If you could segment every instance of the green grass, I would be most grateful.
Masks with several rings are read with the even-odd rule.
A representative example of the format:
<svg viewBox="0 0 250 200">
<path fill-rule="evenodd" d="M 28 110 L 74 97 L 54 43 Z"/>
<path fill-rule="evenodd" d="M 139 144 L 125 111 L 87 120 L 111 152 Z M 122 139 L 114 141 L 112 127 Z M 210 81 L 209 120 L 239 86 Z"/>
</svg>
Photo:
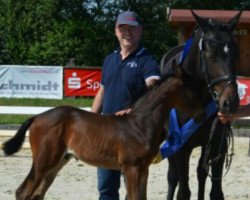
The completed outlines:
<svg viewBox="0 0 250 200">
<path fill-rule="evenodd" d="M 91 106 L 93 98 L 65 98 L 61 100 L 49 99 L 38 99 L 20 98 L 0 98 L 0 105 L 3 106 L 45 106 L 52 107 L 64 105 L 70 105 L 80 107 L 86 107 Z"/>
<path fill-rule="evenodd" d="M 55 107 L 65 105 L 69 105 L 77 107 L 91 107 L 93 99 L 91 98 L 65 98 L 61 100 L 47 99 L 36 99 L 20 98 L 22 99 L 16 98 L 0 98 L 0 106 L 24 106 L 51 107 Z M 4 114 L 0 114 L 0 124 L 21 124 L 28 118 L 32 116 L 30 115 L 16 115 L 12 114 L 10 115 Z"/>
</svg>

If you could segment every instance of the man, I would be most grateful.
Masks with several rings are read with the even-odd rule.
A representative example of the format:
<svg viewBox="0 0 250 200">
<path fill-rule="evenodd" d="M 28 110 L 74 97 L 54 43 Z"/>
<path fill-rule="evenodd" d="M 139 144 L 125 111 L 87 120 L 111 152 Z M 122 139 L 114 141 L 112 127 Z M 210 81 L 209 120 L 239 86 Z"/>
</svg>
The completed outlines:
<svg viewBox="0 0 250 200">
<path fill-rule="evenodd" d="M 92 105 L 92 112 L 98 113 L 122 115 L 130 112 L 130 109 L 133 103 L 137 100 L 145 93 L 147 89 L 153 86 L 156 81 L 160 79 L 160 73 L 158 65 L 156 61 L 150 53 L 145 48 L 140 45 L 140 41 L 143 29 L 137 13 L 126 11 L 120 14 L 117 18 L 115 26 L 115 34 L 119 42 L 120 48 L 108 55 L 105 59 L 103 64 L 101 85 Z M 120 171 L 101 168 L 98 168 L 98 182 L 99 200 L 119 200 L 120 177 L 121 173 Z"/>
</svg>

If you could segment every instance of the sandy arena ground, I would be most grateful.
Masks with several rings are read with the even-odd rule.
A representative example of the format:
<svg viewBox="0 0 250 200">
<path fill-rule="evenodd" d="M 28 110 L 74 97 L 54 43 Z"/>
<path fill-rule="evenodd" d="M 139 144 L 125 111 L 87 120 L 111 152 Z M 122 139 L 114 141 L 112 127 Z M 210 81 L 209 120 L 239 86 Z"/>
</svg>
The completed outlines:
<svg viewBox="0 0 250 200">
<path fill-rule="evenodd" d="M 50 200 L 97 200 L 98 198 L 96 179 L 96 168 L 85 164 L 83 162 L 72 159 L 59 173 L 55 181 L 48 191 L 45 199 Z M 223 186 L 226 200 L 250 200 L 250 157 L 247 156 L 248 152 L 249 138 L 245 137 L 235 137 L 235 154 L 231 168 L 229 172 L 223 180 Z M 2 151 L 0 154 L 0 200 L 11 200 L 15 199 L 15 191 L 27 175 L 30 169 L 32 160 L 30 150 L 25 149 L 19 152 L 14 156 L 8 157 L 4 157 Z M 166 199 L 167 184 L 166 175 L 168 164 L 167 160 L 165 160 L 156 165 L 151 165 L 150 170 L 148 189 L 148 200 L 162 200 Z M 196 168 L 199 152 L 199 147 L 193 151 L 191 160 L 190 177 L 190 185 L 192 193 L 192 199 L 196 199 L 197 191 Z M 210 180 L 208 178 L 206 190 L 206 199 L 209 199 Z M 124 185 L 122 180 L 122 186 L 120 191 L 121 199 L 124 199 L 125 193 Z"/>
</svg>

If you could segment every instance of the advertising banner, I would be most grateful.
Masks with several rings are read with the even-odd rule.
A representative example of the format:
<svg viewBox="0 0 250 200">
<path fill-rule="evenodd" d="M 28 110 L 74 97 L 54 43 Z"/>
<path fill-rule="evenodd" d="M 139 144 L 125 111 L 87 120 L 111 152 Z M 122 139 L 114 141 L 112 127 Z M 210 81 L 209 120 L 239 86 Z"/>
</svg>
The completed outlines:
<svg viewBox="0 0 250 200">
<path fill-rule="evenodd" d="M 240 105 L 246 105 L 250 103 L 250 78 L 248 77 L 244 77 L 238 76 L 237 79 L 238 87 L 238 91 L 240 99 Z"/>
<path fill-rule="evenodd" d="M 65 68 L 64 71 L 64 96 L 95 96 L 100 86 L 101 76 L 101 68 Z"/>
<path fill-rule="evenodd" d="M 34 98 L 57 99 L 63 99 L 63 68 L 60 66 L 30 66 L 8 65 L 0 65 L 0 97 L 13 98 Z"/>
</svg>

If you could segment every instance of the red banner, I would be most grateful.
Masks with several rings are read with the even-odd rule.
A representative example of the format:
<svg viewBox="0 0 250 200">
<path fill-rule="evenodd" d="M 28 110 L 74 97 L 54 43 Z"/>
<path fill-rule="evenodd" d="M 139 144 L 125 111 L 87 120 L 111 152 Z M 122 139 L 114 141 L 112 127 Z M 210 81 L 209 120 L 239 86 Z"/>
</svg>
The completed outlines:
<svg viewBox="0 0 250 200">
<path fill-rule="evenodd" d="M 100 86 L 101 76 L 101 68 L 64 68 L 64 96 L 95 96 Z"/>
<path fill-rule="evenodd" d="M 64 96 L 95 96 L 100 86 L 101 76 L 101 68 L 64 68 Z M 238 89 L 238 91 L 240 99 L 240 105 L 243 105 L 250 104 L 250 78 L 248 77 L 237 77 Z"/>
<path fill-rule="evenodd" d="M 250 103 L 250 78 L 248 77 L 237 77 L 238 89 L 238 91 L 240 99 L 240 105 L 246 105 Z"/>
</svg>

